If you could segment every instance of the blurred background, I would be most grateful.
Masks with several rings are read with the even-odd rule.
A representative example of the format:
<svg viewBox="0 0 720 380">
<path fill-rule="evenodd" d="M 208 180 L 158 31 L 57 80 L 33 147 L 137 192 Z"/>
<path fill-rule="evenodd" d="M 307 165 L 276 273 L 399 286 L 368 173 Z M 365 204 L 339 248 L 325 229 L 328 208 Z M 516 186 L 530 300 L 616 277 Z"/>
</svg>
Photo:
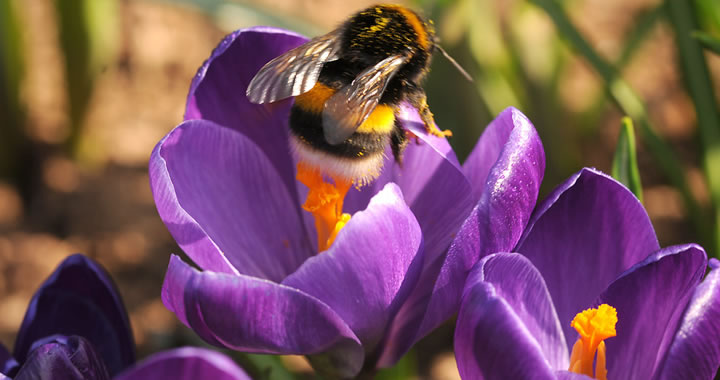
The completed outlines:
<svg viewBox="0 0 720 380">
<path fill-rule="evenodd" d="M 182 119 L 186 94 L 193 74 L 225 34 L 234 29 L 262 24 L 284 27 L 312 36 L 328 32 L 352 13 L 375 2 L 363 0 L 202 0 L 164 1 L 136 0 L 0 0 L 0 291 L 0 342 L 10 348 L 33 292 L 65 256 L 78 251 L 98 260 L 112 275 L 128 308 L 140 357 L 180 344 L 203 344 L 163 306 L 158 295 L 170 253 L 181 253 L 157 215 L 148 183 L 147 162 L 154 145 Z M 712 256 L 719 253 L 718 210 L 720 203 L 720 120 L 717 99 L 720 89 L 720 2 L 713 0 L 421 0 L 403 2 L 433 19 L 443 46 L 476 80 L 468 83 L 443 57 L 437 55 L 425 87 L 438 125 L 455 133 L 451 141 L 462 162 L 487 123 L 506 106 L 515 106 L 529 116 L 542 137 L 548 159 L 541 197 L 583 165 L 610 172 L 623 116 L 630 116 L 634 122 L 643 201 L 655 226 L 662 246 L 688 242 L 700 242 Z M 452 349 L 452 324 L 447 324 L 427 338 L 395 369 L 378 378 L 457 379 Z M 233 356 L 253 372 L 281 380 L 296 372 L 311 378 L 310 369 L 300 357 L 276 358 L 251 355 Z"/>
</svg>

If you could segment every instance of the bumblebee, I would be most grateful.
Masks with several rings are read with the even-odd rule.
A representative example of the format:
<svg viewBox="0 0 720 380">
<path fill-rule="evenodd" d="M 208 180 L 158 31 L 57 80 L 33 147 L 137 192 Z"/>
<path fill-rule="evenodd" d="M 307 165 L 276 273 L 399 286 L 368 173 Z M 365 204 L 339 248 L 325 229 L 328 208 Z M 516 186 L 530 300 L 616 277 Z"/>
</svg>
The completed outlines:
<svg viewBox="0 0 720 380">
<path fill-rule="evenodd" d="M 356 13 L 336 29 L 291 50 L 267 63 L 254 77 L 248 86 L 246 94 L 251 102 L 261 104 L 295 96 L 289 119 L 291 149 L 299 162 L 334 178 L 348 180 L 358 186 L 371 181 L 378 176 L 383 165 L 385 148 L 389 145 L 396 161 L 400 162 L 409 138 L 397 119 L 400 103 L 405 101 L 417 109 L 428 132 L 438 136 L 451 136 L 450 131 L 441 131 L 435 126 L 421 82 L 428 72 L 432 55 L 439 47 L 432 24 L 410 9 L 397 5 L 376 5 Z"/>
</svg>

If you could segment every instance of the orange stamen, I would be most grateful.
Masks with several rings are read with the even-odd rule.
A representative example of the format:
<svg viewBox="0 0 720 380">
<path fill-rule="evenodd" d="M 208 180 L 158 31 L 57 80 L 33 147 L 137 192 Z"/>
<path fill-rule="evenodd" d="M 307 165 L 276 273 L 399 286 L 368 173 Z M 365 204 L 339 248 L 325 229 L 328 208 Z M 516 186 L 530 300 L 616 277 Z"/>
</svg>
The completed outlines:
<svg viewBox="0 0 720 380">
<path fill-rule="evenodd" d="M 342 228 L 350 219 L 350 215 L 342 213 L 344 199 L 352 184 L 351 180 L 340 178 L 333 178 L 335 184 L 327 183 L 320 172 L 300 162 L 297 167 L 297 173 L 296 178 L 310 189 L 307 198 L 302 207 L 314 216 L 318 242 L 318 252 L 326 251 L 331 245 L 339 232 Z"/>
<path fill-rule="evenodd" d="M 602 304 L 596 309 L 588 309 L 576 315 L 571 324 L 578 332 L 580 336 L 574 345 L 571 355 L 570 362 L 569 371 L 586 375 L 601 380 L 607 380 L 606 355 L 604 339 L 616 336 L 616 331 L 615 327 L 618 321 L 616 309 L 606 304 Z M 597 357 L 594 374 L 592 366 L 597 352 Z"/>
</svg>

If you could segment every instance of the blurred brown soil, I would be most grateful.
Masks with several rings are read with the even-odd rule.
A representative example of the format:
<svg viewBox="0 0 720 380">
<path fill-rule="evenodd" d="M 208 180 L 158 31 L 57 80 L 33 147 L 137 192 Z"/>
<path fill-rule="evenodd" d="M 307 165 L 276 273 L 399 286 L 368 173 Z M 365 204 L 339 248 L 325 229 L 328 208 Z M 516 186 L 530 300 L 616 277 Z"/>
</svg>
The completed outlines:
<svg viewBox="0 0 720 380">
<path fill-rule="evenodd" d="M 702 209 L 710 211 L 710 199 L 700 160 L 699 141 L 697 136 L 695 113 L 692 101 L 687 94 L 676 58 L 677 53 L 672 29 L 668 23 L 662 21 L 656 23 L 622 71 L 622 76 L 645 102 L 650 119 L 659 134 L 670 144 L 681 162 L 692 194 Z M 610 1 L 600 0 L 587 0 L 576 4 L 572 12 L 574 22 L 600 54 L 611 62 L 616 62 L 620 57 L 625 39 L 637 22 L 640 15 L 661 4 L 661 0 Z M 644 190 L 644 204 L 656 230 L 661 246 L 696 241 L 697 235 L 688 219 L 688 214 L 679 191 L 672 187 L 660 171 L 656 160 L 644 146 L 641 132 L 636 125 L 638 137 L 638 159 Z M 584 147 L 587 156 L 583 160 L 609 173 L 622 115 L 616 107 L 609 107 L 598 130 L 600 135 L 600 145 L 597 136 L 589 136 Z M 587 63 L 580 61 L 581 71 L 594 78 L 588 81 L 599 88 L 597 77 Z M 708 59 L 711 71 L 717 75 L 720 70 L 720 59 Z M 720 81 L 715 81 L 716 94 L 720 94 Z"/>
<path fill-rule="evenodd" d="M 88 145 L 80 164 L 66 156 L 55 146 L 67 133 L 68 123 L 62 66 L 51 2 L 44 0 L 22 2 L 22 10 L 26 23 L 28 73 L 24 93 L 29 115 L 28 128 L 41 145 L 42 162 L 31 202 L 23 205 L 16 189 L 6 184 L 0 184 L 0 269 L 3 275 L 0 281 L 0 342 L 10 348 L 33 293 L 61 260 L 71 253 L 81 252 L 97 260 L 110 272 L 127 306 L 140 356 L 174 344 L 174 330 L 181 327 L 175 317 L 165 309 L 159 298 L 162 281 L 170 253 L 181 253 L 157 215 L 149 186 L 147 163 L 154 145 L 172 128 L 181 121 L 189 83 L 195 72 L 224 34 L 200 12 L 190 9 L 143 1 L 126 1 L 121 3 L 122 43 L 117 59 L 105 68 L 98 78 L 84 123 L 84 143 Z"/>
</svg>

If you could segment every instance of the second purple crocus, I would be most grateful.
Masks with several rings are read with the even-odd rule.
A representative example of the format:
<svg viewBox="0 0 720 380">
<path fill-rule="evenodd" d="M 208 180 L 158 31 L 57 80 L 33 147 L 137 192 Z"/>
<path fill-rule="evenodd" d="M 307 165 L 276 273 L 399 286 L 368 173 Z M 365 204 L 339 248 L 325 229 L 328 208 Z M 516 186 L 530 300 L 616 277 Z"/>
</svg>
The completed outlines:
<svg viewBox="0 0 720 380">
<path fill-rule="evenodd" d="M 702 280 L 709 265 L 703 248 L 693 244 L 659 248 L 653 228 L 641 204 L 625 187 L 603 174 L 591 169 L 583 169 L 560 186 L 538 207 L 514 253 L 499 253 L 484 257 L 473 269 L 467 281 L 455 333 L 455 352 L 461 376 L 466 379 L 511 378 L 585 378 L 569 369 L 600 379 L 641 379 L 712 378 L 720 362 L 720 262 L 710 260 L 710 273 Z M 587 333 L 592 330 L 574 329 L 571 322 L 579 312 L 607 304 L 615 310 L 603 317 L 617 320 L 600 350 L 590 352 L 583 365 L 571 354 L 576 343 L 580 332 Z M 473 238 L 462 233 L 456 249 L 472 249 Z"/>
<path fill-rule="evenodd" d="M 135 349 L 127 314 L 117 291 L 110 277 L 97 263 L 82 255 L 77 254 L 67 257 L 34 294 L 18 333 L 12 354 L 0 344 L 0 379 L 29 380 L 126 380 L 188 380 L 202 378 L 210 378 L 216 380 L 249 380 L 248 376 L 230 359 L 223 354 L 206 349 L 190 347 L 165 351 L 154 355 L 139 363 L 135 364 Z"/>
</svg>

